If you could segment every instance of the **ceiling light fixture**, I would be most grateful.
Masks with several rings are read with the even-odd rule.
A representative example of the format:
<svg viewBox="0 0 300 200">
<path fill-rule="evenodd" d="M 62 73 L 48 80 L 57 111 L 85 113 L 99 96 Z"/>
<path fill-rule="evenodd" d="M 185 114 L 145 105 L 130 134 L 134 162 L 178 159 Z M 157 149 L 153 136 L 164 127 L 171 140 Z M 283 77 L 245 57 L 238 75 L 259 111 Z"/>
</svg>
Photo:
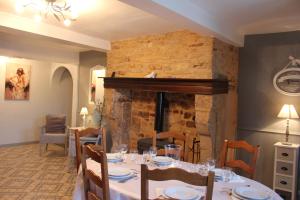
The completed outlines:
<svg viewBox="0 0 300 200">
<path fill-rule="evenodd" d="M 16 10 L 19 14 L 20 13 L 24 12 L 25 8 L 29 7 L 33 9 L 35 13 L 34 18 L 36 22 L 40 22 L 43 18 L 47 19 L 48 16 L 51 15 L 55 17 L 57 21 L 62 22 L 66 26 L 70 26 L 72 21 L 75 21 L 78 16 L 78 13 L 76 7 L 72 1 L 68 0 L 18 0 L 16 3 Z"/>
</svg>

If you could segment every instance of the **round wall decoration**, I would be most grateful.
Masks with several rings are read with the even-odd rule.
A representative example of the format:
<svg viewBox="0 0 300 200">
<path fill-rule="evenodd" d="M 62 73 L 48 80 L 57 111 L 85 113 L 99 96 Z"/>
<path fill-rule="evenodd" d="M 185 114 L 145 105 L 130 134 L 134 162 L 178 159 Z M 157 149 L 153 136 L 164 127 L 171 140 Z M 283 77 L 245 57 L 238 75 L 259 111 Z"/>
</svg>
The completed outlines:
<svg viewBox="0 0 300 200">
<path fill-rule="evenodd" d="M 298 67 L 300 64 L 300 60 L 291 56 L 289 57 L 290 61 L 284 68 L 277 73 L 276 74 L 273 79 L 273 84 L 276 90 L 281 93 L 290 96 L 300 96 L 300 67 Z M 290 67 L 288 66 L 293 65 Z"/>
</svg>

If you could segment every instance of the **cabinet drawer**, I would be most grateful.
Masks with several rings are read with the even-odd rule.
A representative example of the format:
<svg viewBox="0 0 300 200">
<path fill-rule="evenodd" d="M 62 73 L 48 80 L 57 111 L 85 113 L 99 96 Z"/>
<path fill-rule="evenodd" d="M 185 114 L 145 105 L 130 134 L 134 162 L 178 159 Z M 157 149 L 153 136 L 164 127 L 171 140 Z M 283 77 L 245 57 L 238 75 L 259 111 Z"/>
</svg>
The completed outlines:
<svg viewBox="0 0 300 200">
<path fill-rule="evenodd" d="M 293 181 L 292 177 L 288 177 L 277 175 L 276 176 L 275 186 L 280 188 L 285 189 L 291 190 L 293 189 L 292 186 L 292 181 Z"/>
<path fill-rule="evenodd" d="M 276 172 L 282 174 L 289 175 L 293 175 L 293 164 L 291 163 L 287 163 L 279 161 L 277 161 L 276 164 Z"/>
<path fill-rule="evenodd" d="M 290 192 L 280 190 L 276 189 L 275 192 L 279 194 L 279 196 L 280 196 L 285 200 L 291 200 L 292 198 L 292 193 Z"/>
<path fill-rule="evenodd" d="M 289 161 L 293 161 L 294 157 L 294 150 L 290 148 L 287 148 L 277 147 L 277 159 L 285 160 Z"/>
</svg>

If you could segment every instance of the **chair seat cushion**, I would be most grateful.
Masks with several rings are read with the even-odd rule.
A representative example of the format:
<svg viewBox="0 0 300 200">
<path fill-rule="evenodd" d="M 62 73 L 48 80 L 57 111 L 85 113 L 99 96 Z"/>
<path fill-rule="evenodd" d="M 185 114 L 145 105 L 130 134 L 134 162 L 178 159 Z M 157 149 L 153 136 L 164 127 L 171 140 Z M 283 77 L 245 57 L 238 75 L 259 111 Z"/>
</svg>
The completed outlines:
<svg viewBox="0 0 300 200">
<path fill-rule="evenodd" d="M 65 133 L 46 133 L 42 135 L 40 139 L 40 143 L 49 143 L 60 144 L 64 144 L 66 140 L 67 136 L 67 134 Z"/>
<path fill-rule="evenodd" d="M 59 133 L 63 132 L 64 134 L 66 127 L 65 125 L 66 121 L 66 116 L 61 115 L 47 115 L 46 118 L 46 124 L 45 129 L 46 127 L 46 133 Z"/>
</svg>

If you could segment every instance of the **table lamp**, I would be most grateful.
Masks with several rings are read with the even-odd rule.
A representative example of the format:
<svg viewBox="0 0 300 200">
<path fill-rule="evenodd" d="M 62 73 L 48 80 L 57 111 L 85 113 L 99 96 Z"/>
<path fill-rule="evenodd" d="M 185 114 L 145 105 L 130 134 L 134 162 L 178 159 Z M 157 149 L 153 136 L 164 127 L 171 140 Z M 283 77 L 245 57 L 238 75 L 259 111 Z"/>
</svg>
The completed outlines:
<svg viewBox="0 0 300 200">
<path fill-rule="evenodd" d="M 290 143 L 288 142 L 289 132 L 289 119 L 294 119 L 292 118 L 296 119 L 299 118 L 299 117 L 294 106 L 295 105 L 284 104 L 279 113 L 277 117 L 280 118 L 285 118 L 287 120 L 286 133 L 286 138 L 284 143 L 281 144 L 289 145 Z"/>
<path fill-rule="evenodd" d="M 88 115 L 88 111 L 87 107 L 82 107 L 80 113 L 81 116 L 82 114 L 83 126 L 84 127 L 86 127 L 86 115 Z"/>
</svg>

